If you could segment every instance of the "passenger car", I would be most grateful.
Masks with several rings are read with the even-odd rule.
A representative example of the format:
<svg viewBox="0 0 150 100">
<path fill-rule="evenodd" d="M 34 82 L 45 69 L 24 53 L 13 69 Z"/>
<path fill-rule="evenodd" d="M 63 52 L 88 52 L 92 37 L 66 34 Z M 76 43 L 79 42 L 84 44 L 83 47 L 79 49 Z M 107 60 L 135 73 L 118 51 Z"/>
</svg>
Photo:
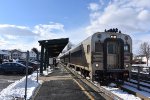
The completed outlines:
<svg viewBox="0 0 150 100">
<path fill-rule="evenodd" d="M 14 62 L 7 62 L 0 65 L 0 72 L 3 73 L 18 73 L 25 74 L 26 72 L 26 66 L 20 63 Z M 28 72 L 30 75 L 33 71 L 33 68 L 29 66 L 28 67 Z"/>
<path fill-rule="evenodd" d="M 99 32 L 95 33 L 83 41 L 73 48 L 69 50 L 60 56 L 60 58 L 61 62 L 73 68 L 77 71 L 80 71 L 82 75 L 83 75 L 86 77 L 90 77 L 91 80 L 95 81 L 100 81 L 115 80 L 117 79 L 122 80 L 126 80 L 129 76 L 129 72 L 131 68 L 132 52 L 132 40 L 130 36 L 126 34 L 121 33 L 121 31 L 119 31 L 119 33 L 117 28 L 115 29 L 111 29 L 107 31 L 103 32 Z"/>
</svg>

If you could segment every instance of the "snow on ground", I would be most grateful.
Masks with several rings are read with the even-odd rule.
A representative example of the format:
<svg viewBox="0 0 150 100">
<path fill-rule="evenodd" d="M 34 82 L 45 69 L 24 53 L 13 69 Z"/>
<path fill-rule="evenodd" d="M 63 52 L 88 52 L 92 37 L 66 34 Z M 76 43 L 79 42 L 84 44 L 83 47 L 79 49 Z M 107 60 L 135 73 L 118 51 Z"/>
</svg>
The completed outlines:
<svg viewBox="0 0 150 100">
<path fill-rule="evenodd" d="M 86 77 L 87 80 L 90 80 L 90 77 Z"/>
<path fill-rule="evenodd" d="M 143 71 L 139 73 L 147 75 L 146 74 L 148 75 L 150 73 L 147 71 Z M 136 70 L 132 70 L 130 71 L 138 73 L 138 71 Z"/>
<path fill-rule="evenodd" d="M 48 75 L 48 74 L 52 73 L 53 69 L 49 68 L 48 68 L 44 71 L 43 72 L 44 76 Z"/>
<path fill-rule="evenodd" d="M 3 89 L 0 93 L 0 100 L 11 100 L 17 98 L 24 98 L 25 90 L 25 85 L 26 77 L 23 77 L 23 78 L 17 81 L 16 81 L 8 86 L 7 88 Z M 42 84 L 42 81 L 39 81 L 39 83 L 37 83 L 37 74 L 35 71 L 34 73 L 28 76 L 27 91 L 27 99 L 30 99 L 34 92 L 37 87 L 41 84 Z M 49 69 L 46 70 L 48 71 L 43 71 L 44 76 L 45 75 L 49 75 L 47 74 L 52 73 L 52 69 L 47 70 Z"/>
<path fill-rule="evenodd" d="M 23 77 L 23 78 L 19 80 L 14 83 L 10 84 L 7 88 L 3 89 L 0 93 L 0 100 L 12 100 L 14 98 L 24 98 L 25 90 L 25 83 L 26 77 Z M 38 87 L 39 83 L 36 82 L 36 73 L 32 73 L 34 74 L 28 76 L 28 82 L 27 87 L 28 85 L 27 92 L 27 98 L 29 99 L 32 95 L 36 87 Z"/>
<path fill-rule="evenodd" d="M 148 64 L 133 64 L 131 65 L 133 66 L 140 66 L 144 67 L 150 67 L 150 64 L 150 62 L 148 65 L 149 65 L 149 66 L 146 65 Z"/>
<path fill-rule="evenodd" d="M 109 86 L 101 86 L 104 88 L 107 90 L 108 90 L 114 94 L 125 100 L 142 100 L 140 98 L 126 92 L 125 92 L 122 90 L 121 89 Z M 114 84 L 110 84 L 113 85 L 114 87 Z M 115 99 L 115 98 L 114 97 L 114 99 Z"/>
</svg>

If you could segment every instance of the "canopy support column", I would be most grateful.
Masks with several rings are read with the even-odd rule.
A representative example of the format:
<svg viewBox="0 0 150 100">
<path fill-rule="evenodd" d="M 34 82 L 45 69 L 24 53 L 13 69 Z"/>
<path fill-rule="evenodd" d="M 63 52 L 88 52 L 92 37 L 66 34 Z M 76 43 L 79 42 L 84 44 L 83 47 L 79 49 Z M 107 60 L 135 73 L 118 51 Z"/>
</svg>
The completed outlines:
<svg viewBox="0 0 150 100">
<path fill-rule="evenodd" d="M 41 59 L 40 64 L 40 74 L 43 74 L 43 61 L 44 49 L 43 45 L 41 45 L 41 56 L 40 61 Z"/>
</svg>

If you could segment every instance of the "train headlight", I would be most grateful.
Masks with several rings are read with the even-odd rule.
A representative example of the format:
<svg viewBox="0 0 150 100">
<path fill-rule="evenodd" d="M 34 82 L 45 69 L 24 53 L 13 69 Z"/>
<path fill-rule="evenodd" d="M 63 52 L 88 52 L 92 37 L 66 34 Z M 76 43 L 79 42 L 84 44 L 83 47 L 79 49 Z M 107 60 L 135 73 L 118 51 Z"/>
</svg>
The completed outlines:
<svg viewBox="0 0 150 100">
<path fill-rule="evenodd" d="M 127 64 L 124 66 L 127 68 L 130 66 Z"/>
<path fill-rule="evenodd" d="M 128 73 L 125 73 L 122 75 L 127 76 L 128 76 Z"/>
<path fill-rule="evenodd" d="M 98 65 L 100 64 L 95 64 L 96 67 L 100 66 Z"/>
</svg>

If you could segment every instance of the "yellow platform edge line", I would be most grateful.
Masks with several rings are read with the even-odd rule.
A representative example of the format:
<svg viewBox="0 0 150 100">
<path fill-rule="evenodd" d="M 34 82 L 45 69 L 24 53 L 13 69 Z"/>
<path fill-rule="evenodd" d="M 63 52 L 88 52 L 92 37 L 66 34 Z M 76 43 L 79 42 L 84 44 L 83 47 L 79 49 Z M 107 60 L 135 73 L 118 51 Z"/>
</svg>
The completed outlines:
<svg viewBox="0 0 150 100">
<path fill-rule="evenodd" d="M 81 86 L 79 82 L 78 82 L 74 79 L 73 79 L 81 89 L 89 98 L 90 100 L 94 100 L 94 97 L 88 92 L 84 90 L 86 90 L 82 85 Z"/>
</svg>

